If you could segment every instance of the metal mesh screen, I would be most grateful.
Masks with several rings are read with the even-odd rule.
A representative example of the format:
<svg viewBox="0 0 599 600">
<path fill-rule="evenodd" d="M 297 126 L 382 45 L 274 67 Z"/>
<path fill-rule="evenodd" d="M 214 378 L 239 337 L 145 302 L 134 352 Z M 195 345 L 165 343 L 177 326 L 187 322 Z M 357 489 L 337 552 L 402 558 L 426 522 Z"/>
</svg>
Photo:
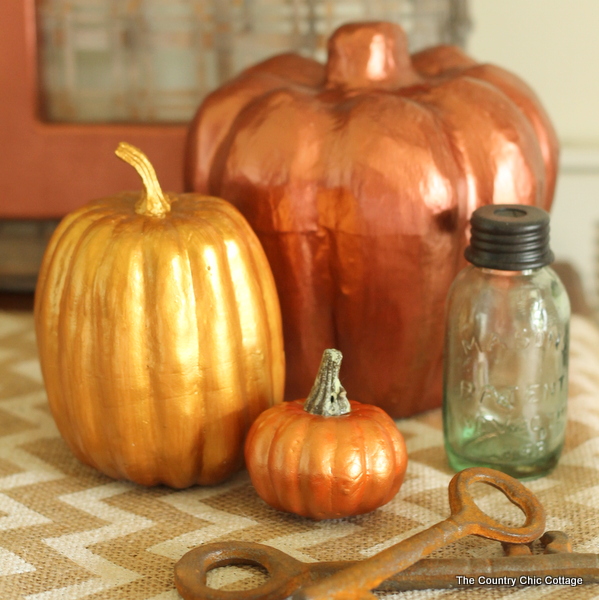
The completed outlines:
<svg viewBox="0 0 599 600">
<path fill-rule="evenodd" d="M 464 44 L 469 26 L 466 0 L 133 0 L 38 0 L 38 31 L 40 55 L 40 72 L 45 118 L 50 121 L 83 122 L 186 122 L 207 93 L 246 67 L 277 53 L 293 51 L 325 61 L 326 39 L 342 23 L 359 20 L 387 20 L 399 22 L 408 34 L 412 51 L 440 43 Z"/>
</svg>

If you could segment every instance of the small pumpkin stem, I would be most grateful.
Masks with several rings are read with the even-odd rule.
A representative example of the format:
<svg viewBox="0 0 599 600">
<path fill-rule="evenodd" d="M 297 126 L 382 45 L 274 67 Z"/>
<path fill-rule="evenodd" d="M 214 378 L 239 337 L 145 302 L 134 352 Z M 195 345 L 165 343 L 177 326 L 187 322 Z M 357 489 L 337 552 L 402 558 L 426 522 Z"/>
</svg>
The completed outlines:
<svg viewBox="0 0 599 600">
<path fill-rule="evenodd" d="M 158 181 L 155 170 L 146 155 L 140 150 L 134 146 L 125 142 L 120 142 L 116 150 L 115 154 L 124 161 L 135 168 L 142 180 L 144 187 L 140 198 L 135 207 L 136 214 L 147 215 L 157 217 L 162 217 L 171 210 L 170 201 L 167 195 L 164 194 Z"/>
<path fill-rule="evenodd" d="M 310 413 L 325 416 L 337 416 L 349 413 L 351 409 L 350 405 L 346 392 L 339 379 L 339 372 L 342 359 L 342 353 L 335 349 L 326 349 L 324 353 L 314 385 L 307 399 L 304 404 L 304 410 Z"/>
</svg>

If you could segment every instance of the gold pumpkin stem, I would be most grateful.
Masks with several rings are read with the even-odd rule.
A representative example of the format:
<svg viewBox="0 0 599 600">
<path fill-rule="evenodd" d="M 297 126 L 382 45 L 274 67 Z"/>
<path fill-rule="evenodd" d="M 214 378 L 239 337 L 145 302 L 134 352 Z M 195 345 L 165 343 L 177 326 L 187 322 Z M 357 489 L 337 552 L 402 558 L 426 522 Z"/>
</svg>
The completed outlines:
<svg viewBox="0 0 599 600">
<path fill-rule="evenodd" d="M 155 170 L 147 157 L 143 152 L 134 146 L 125 142 L 121 142 L 114 153 L 125 162 L 134 167 L 141 178 L 144 186 L 141 196 L 135 207 L 135 213 L 143 215 L 148 215 L 156 217 L 163 217 L 171 210 L 170 201 L 167 195 L 164 194 L 158 181 Z"/>
<path fill-rule="evenodd" d="M 346 392 L 339 379 L 339 374 L 342 358 L 342 353 L 335 349 L 328 349 L 324 351 L 318 374 L 313 387 L 304 405 L 304 409 L 309 413 L 324 416 L 339 416 L 344 414 L 348 414 L 351 410 L 349 401 Z"/>
</svg>

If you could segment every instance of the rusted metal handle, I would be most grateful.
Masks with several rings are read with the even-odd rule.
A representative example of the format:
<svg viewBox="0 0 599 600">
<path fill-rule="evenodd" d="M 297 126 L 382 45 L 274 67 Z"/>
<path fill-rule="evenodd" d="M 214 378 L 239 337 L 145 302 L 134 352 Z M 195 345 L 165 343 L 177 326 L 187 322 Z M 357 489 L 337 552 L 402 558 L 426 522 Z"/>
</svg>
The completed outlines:
<svg viewBox="0 0 599 600">
<path fill-rule="evenodd" d="M 545 511 L 537 497 L 519 481 L 508 475 L 492 469 L 479 467 L 463 470 L 452 478 L 448 487 L 450 509 L 453 519 L 461 523 L 472 525 L 474 529 L 471 533 L 506 543 L 529 543 L 541 537 L 545 527 Z M 515 527 L 507 526 L 488 515 L 478 507 L 470 491 L 471 486 L 476 483 L 485 483 L 499 490 L 506 496 L 508 500 L 521 509 L 526 518 L 523 525 Z"/>
<path fill-rule="evenodd" d="M 311 580 L 307 562 L 303 563 L 272 547 L 249 542 L 227 542 L 203 545 L 185 554 L 177 564 L 175 570 L 175 584 L 180 594 L 187 600 L 259 600 L 280 600 L 289 596 L 303 584 Z M 264 584 L 250 590 L 231 592 L 212 588 L 207 585 L 207 573 L 212 569 L 229 565 L 245 565 L 261 566 L 268 572 L 269 578 Z"/>
</svg>

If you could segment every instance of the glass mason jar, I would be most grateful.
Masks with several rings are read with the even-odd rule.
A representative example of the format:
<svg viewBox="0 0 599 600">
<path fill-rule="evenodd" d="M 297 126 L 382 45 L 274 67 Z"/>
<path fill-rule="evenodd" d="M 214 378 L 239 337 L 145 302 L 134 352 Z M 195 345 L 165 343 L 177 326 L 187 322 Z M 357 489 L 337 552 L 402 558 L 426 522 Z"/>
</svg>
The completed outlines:
<svg viewBox="0 0 599 600">
<path fill-rule="evenodd" d="M 450 464 L 456 471 L 473 466 L 491 467 L 521 479 L 531 479 L 547 474 L 556 466 L 563 447 L 566 424 L 570 304 L 565 288 L 556 274 L 548 265 L 554 259 L 549 244 L 549 215 L 539 208 L 520 205 L 490 205 L 473 212 L 471 242 L 464 255 L 472 263 L 458 274 L 448 294 L 444 368 L 443 416 L 445 446 Z"/>
</svg>

